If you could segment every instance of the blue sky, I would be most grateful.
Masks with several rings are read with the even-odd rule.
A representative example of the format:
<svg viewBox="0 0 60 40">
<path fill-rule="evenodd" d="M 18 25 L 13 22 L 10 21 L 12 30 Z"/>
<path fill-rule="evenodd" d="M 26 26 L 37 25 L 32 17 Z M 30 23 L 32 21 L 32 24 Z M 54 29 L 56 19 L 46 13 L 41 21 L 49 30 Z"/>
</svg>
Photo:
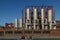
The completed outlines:
<svg viewBox="0 0 60 40">
<path fill-rule="evenodd" d="M 4 25 L 6 22 L 11 23 L 9 22 L 14 22 L 15 17 L 16 18 L 20 18 L 19 19 L 23 16 L 21 15 L 22 13 L 22 9 L 26 6 L 37 6 L 46 5 L 46 6 L 50 5 L 54 7 L 55 16 L 56 20 L 60 20 L 60 16 L 59 18 L 60 14 L 60 0 L 0 0 L 0 25 Z"/>
</svg>

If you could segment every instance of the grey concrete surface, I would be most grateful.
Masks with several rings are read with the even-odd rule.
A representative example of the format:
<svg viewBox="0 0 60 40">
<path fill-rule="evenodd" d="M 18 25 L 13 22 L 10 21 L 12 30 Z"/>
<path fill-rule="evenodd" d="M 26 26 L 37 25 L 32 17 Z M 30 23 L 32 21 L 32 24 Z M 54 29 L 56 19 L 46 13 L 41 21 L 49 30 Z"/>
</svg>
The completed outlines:
<svg viewBox="0 0 60 40">
<path fill-rule="evenodd" d="M 28 36 L 25 37 L 25 39 L 21 39 L 21 36 L 7 36 L 3 37 L 5 36 L 0 36 L 0 40 L 3 39 L 10 39 L 21 40 L 30 40 L 30 37 Z M 60 38 L 60 36 L 32 36 L 32 39 L 36 39 L 43 38 Z"/>
</svg>

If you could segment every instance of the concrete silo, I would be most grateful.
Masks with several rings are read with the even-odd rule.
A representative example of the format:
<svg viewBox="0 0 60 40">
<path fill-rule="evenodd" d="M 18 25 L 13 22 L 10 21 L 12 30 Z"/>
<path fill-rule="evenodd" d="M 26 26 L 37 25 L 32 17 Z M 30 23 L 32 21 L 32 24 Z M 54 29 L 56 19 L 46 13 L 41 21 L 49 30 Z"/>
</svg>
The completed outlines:
<svg viewBox="0 0 60 40">
<path fill-rule="evenodd" d="M 42 29 L 44 29 L 44 17 L 45 11 L 44 7 L 41 7 L 41 21 Z"/>
<path fill-rule="evenodd" d="M 50 29 L 52 29 L 52 25 L 53 15 L 52 16 L 53 12 L 53 11 L 51 7 L 48 7 L 48 20 Z"/>
<path fill-rule="evenodd" d="M 19 27 L 19 20 L 16 18 L 14 22 L 14 26 L 17 27 Z"/>
<path fill-rule="evenodd" d="M 34 20 L 33 28 L 36 29 L 36 25 L 37 17 L 37 8 L 33 8 L 33 9 L 34 18 L 33 16 Z"/>
</svg>

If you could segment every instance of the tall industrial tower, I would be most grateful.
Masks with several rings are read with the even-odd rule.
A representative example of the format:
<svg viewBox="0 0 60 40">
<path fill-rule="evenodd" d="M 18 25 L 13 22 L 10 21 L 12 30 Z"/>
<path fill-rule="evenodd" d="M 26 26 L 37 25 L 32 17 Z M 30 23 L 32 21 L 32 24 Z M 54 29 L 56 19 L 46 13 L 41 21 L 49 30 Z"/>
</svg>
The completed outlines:
<svg viewBox="0 0 60 40">
<path fill-rule="evenodd" d="M 27 8 L 23 9 L 22 18 L 23 16 L 22 20 L 22 24 L 25 29 L 30 29 L 28 30 L 32 29 L 36 30 L 43 29 L 56 29 L 56 22 L 54 16 L 54 12 L 53 7 L 49 6 L 45 7 L 46 6 L 28 6 L 30 7 L 25 7 Z"/>
</svg>

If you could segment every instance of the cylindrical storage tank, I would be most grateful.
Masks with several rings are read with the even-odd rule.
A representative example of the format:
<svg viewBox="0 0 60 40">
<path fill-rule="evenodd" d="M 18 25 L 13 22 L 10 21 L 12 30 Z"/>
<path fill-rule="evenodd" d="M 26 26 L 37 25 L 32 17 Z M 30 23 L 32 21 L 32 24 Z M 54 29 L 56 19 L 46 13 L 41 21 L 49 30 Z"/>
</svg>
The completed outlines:
<svg viewBox="0 0 60 40">
<path fill-rule="evenodd" d="M 41 7 L 41 21 L 42 29 L 44 29 L 44 20 L 45 8 L 43 7 Z"/>
<path fill-rule="evenodd" d="M 51 30 L 52 28 L 52 21 L 53 17 L 52 19 L 53 15 L 52 17 L 53 11 L 51 7 L 48 7 L 48 20 L 50 28 Z"/>
<path fill-rule="evenodd" d="M 19 22 L 17 18 L 16 17 L 14 24 L 15 27 L 18 27 L 19 26 Z"/>
<path fill-rule="evenodd" d="M 36 25 L 37 17 L 37 8 L 34 7 L 33 10 L 34 18 L 33 16 L 34 20 L 34 25 L 33 23 L 34 27 L 33 25 L 34 29 L 36 29 Z"/>
<path fill-rule="evenodd" d="M 34 20 L 38 19 L 37 18 L 37 8 L 34 8 Z"/>
<path fill-rule="evenodd" d="M 27 19 L 29 19 L 30 13 L 30 9 L 28 7 L 26 10 Z"/>
<path fill-rule="evenodd" d="M 30 7 L 29 7 L 27 8 L 26 9 L 26 15 L 27 19 L 26 17 L 25 29 L 30 29 L 30 20 L 31 22 L 30 17 Z M 28 25 L 29 25 L 29 26 L 28 27 Z"/>
<path fill-rule="evenodd" d="M 25 25 L 25 29 L 29 28 L 28 27 L 28 25 L 30 21 L 30 8 L 26 8 L 26 20 L 25 18 L 26 22 Z"/>
<path fill-rule="evenodd" d="M 52 20 L 52 16 L 53 12 L 52 8 L 48 8 L 48 21 L 51 21 Z"/>
<path fill-rule="evenodd" d="M 22 19 L 19 19 L 19 27 L 22 27 Z"/>
</svg>

